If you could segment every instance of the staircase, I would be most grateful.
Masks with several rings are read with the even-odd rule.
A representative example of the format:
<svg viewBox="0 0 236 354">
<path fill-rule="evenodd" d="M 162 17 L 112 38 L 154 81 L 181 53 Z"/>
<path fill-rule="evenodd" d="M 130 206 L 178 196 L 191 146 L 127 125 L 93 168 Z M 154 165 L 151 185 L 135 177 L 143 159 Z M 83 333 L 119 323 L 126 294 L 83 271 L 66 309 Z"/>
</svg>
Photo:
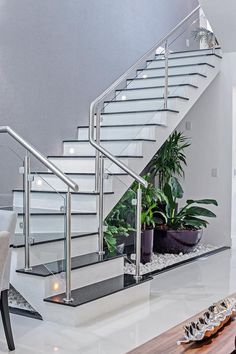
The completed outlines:
<svg viewBox="0 0 236 354">
<path fill-rule="evenodd" d="M 67 190 L 64 183 L 51 172 L 32 171 L 33 178 L 31 192 L 31 243 L 30 252 L 32 270 L 24 271 L 24 240 L 22 232 L 23 218 L 23 189 L 13 189 L 13 208 L 19 213 L 12 257 L 11 283 L 40 314 L 45 319 L 73 325 L 78 325 L 99 316 L 148 298 L 150 290 L 150 276 L 135 280 L 132 276 L 124 274 L 124 255 L 98 255 L 98 238 L 99 218 L 97 214 L 98 204 L 98 193 L 94 192 L 95 180 L 95 149 L 89 142 L 89 126 L 78 126 L 74 139 L 62 141 L 62 156 L 51 156 L 47 158 L 79 185 L 79 192 L 72 192 L 72 214 L 71 218 L 72 238 L 72 276 L 71 281 L 73 302 L 65 303 L 64 243 L 65 239 L 64 224 L 65 215 L 64 200 Z M 145 67 L 137 70 L 137 74 L 127 80 L 125 87 L 116 91 L 114 97 L 104 102 L 101 114 L 100 144 L 136 173 L 140 174 L 157 151 L 218 74 L 220 69 L 221 53 L 220 47 L 215 49 L 193 50 L 169 53 L 168 70 L 168 107 L 164 107 L 165 73 L 166 57 L 162 54 L 155 54 L 146 61 Z M 132 183 L 134 179 L 106 157 L 105 160 L 104 199 L 104 218 L 109 213 Z"/>
</svg>

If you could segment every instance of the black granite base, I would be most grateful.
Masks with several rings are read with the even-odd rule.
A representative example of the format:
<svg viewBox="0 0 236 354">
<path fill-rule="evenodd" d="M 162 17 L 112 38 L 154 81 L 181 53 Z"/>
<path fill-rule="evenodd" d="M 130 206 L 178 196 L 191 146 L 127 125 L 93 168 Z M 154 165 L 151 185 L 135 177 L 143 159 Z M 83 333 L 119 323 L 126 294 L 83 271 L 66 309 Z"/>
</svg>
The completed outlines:
<svg viewBox="0 0 236 354">
<path fill-rule="evenodd" d="M 68 306 L 73 307 L 77 307 L 98 299 L 105 297 L 129 288 L 135 286 L 139 285 L 147 281 L 153 280 L 151 276 L 144 276 L 139 280 L 135 280 L 133 276 L 129 275 L 122 275 L 93 284 L 80 288 L 72 290 L 72 295 L 73 301 L 69 303 L 64 303 L 65 293 L 60 294 L 46 298 L 44 301 Z"/>
</svg>

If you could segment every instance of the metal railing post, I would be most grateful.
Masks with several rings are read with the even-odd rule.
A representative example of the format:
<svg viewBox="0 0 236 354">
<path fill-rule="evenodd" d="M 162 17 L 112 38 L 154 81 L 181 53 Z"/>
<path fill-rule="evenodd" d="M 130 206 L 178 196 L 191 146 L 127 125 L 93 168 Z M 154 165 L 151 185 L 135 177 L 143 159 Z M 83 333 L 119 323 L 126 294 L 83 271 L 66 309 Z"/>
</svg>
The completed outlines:
<svg viewBox="0 0 236 354">
<path fill-rule="evenodd" d="M 166 41 L 165 44 L 165 78 L 164 95 L 164 109 L 167 109 L 168 105 L 168 64 L 169 54 L 168 41 Z"/>
<path fill-rule="evenodd" d="M 100 171 L 101 167 L 100 165 L 101 161 L 100 156 L 101 158 L 101 154 L 96 148 L 95 170 L 95 192 L 99 192 L 100 184 Z M 96 125 L 94 126 L 94 130 L 95 134 L 94 134 L 96 142 L 96 143 L 100 145 L 100 134 L 101 118 L 100 111 L 98 108 L 96 115 Z"/>
<path fill-rule="evenodd" d="M 137 231 L 136 232 L 136 260 L 135 273 L 134 278 L 137 280 L 141 279 L 142 277 L 140 273 L 141 252 L 141 222 L 142 202 L 142 191 L 140 183 L 138 184 L 137 195 L 137 200 L 136 207 L 137 205 L 136 214 L 136 227 Z"/>
<path fill-rule="evenodd" d="M 70 189 L 69 187 L 66 196 L 66 253 L 65 251 L 66 258 L 65 262 L 66 268 L 66 297 L 62 300 L 66 303 L 74 302 L 73 301 L 73 299 L 71 295 L 71 194 Z"/>
<path fill-rule="evenodd" d="M 215 42 L 212 48 L 212 54 L 215 54 L 216 50 L 216 45 Z"/>
<path fill-rule="evenodd" d="M 31 270 L 30 263 L 30 191 L 31 187 L 30 174 L 30 158 L 28 154 L 29 153 L 27 153 L 24 159 L 24 173 L 23 177 L 24 191 L 23 201 L 24 217 L 24 229 L 25 249 L 25 268 L 24 266 L 25 271 L 29 271 Z"/>
<path fill-rule="evenodd" d="M 98 231 L 99 231 L 98 251 L 99 255 L 103 255 L 104 253 L 103 243 L 104 231 L 103 223 L 104 221 L 104 157 L 101 153 L 100 156 L 100 162 L 99 167 L 100 165 L 99 176 L 99 188 L 98 203 L 99 223 L 99 227 Z"/>
</svg>

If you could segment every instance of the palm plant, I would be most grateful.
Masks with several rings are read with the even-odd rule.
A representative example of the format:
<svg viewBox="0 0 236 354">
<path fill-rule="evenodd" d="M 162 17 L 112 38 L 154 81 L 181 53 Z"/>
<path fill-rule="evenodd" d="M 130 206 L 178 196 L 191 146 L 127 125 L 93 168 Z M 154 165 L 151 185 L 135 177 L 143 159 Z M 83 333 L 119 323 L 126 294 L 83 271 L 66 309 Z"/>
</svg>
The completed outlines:
<svg viewBox="0 0 236 354">
<path fill-rule="evenodd" d="M 219 44 L 218 43 L 217 39 L 213 32 L 209 30 L 204 27 L 200 27 L 193 31 L 192 30 L 192 35 L 195 40 L 201 43 L 203 42 L 210 48 L 212 48 Z"/>
<path fill-rule="evenodd" d="M 159 189 L 163 189 L 164 185 L 168 182 L 171 177 L 175 175 L 177 177 L 184 177 L 184 173 L 183 166 L 187 166 L 186 160 L 186 156 L 184 152 L 185 149 L 191 145 L 188 141 L 188 138 L 184 136 L 182 132 L 176 132 L 172 133 L 168 139 L 162 146 L 154 156 L 149 164 L 147 169 L 150 173 L 152 177 L 158 176 L 158 185 Z"/>
</svg>

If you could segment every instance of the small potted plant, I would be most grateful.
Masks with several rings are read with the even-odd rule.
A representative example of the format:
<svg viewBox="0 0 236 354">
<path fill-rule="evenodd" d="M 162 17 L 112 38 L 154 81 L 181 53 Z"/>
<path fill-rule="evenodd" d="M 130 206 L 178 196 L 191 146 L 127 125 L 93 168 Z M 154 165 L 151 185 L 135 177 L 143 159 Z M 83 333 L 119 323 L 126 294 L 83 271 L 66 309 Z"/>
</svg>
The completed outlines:
<svg viewBox="0 0 236 354">
<path fill-rule="evenodd" d="M 163 191 L 159 189 L 158 194 L 160 199 L 165 205 L 165 211 L 157 211 L 160 217 L 157 222 L 156 225 L 154 241 L 154 252 L 161 253 L 187 253 L 192 252 L 201 239 L 204 227 L 207 227 L 208 221 L 204 218 L 212 218 L 217 216 L 213 212 L 204 207 L 199 206 L 199 204 L 206 205 L 218 205 L 215 199 L 187 200 L 185 206 L 178 210 L 177 200 L 183 197 L 183 191 L 181 186 L 176 178 L 172 177 L 169 182 L 164 186 Z"/>
<path fill-rule="evenodd" d="M 135 222 L 135 216 L 133 208 L 130 208 L 132 201 L 134 197 L 134 193 L 130 188 L 113 209 L 106 219 L 104 223 L 104 240 L 107 248 L 110 253 L 123 253 L 125 248 L 128 248 L 128 244 L 130 243 L 126 241 L 130 238 L 132 239 L 130 242 L 133 243 L 133 238 L 133 234 L 135 230 L 134 226 Z M 126 253 L 128 253 L 128 249 L 126 249 Z M 131 245 L 131 249 L 133 248 Z"/>
<path fill-rule="evenodd" d="M 153 237 L 156 220 L 155 218 L 156 210 L 156 204 L 158 200 L 158 195 L 157 190 L 150 181 L 150 174 L 147 174 L 142 177 L 147 180 L 149 183 L 147 188 L 142 187 L 142 201 L 141 224 L 142 231 L 141 246 L 141 263 L 145 264 L 146 263 L 151 261 L 153 250 Z M 133 191 L 136 193 L 137 187 L 138 189 L 138 184 L 135 182 L 132 187 Z"/>
<path fill-rule="evenodd" d="M 110 225 L 105 222 L 104 226 L 104 239 L 108 252 L 111 254 L 119 253 L 122 254 L 124 250 L 124 243 L 118 245 L 117 242 L 117 237 L 123 235 L 128 238 L 130 229 L 127 227 L 122 226 L 118 227 L 114 225 Z"/>
</svg>

